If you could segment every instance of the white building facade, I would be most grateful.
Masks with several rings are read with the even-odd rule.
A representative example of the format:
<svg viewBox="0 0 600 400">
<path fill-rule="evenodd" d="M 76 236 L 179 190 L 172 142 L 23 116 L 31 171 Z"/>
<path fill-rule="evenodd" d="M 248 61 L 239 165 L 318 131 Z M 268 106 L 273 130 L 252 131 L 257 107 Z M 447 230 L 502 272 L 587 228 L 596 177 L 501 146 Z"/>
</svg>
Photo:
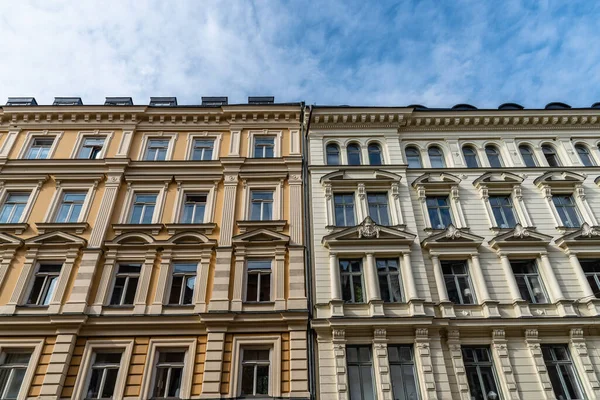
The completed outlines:
<svg viewBox="0 0 600 400">
<path fill-rule="evenodd" d="M 439 400 L 600 399 L 600 234 L 600 108 L 573 109 L 556 102 L 541 110 L 527 110 L 509 103 L 496 110 L 479 110 L 466 105 L 438 111 L 421 107 L 393 108 L 315 107 L 305 112 L 312 245 L 313 327 L 316 336 L 316 394 L 319 399 Z"/>
</svg>

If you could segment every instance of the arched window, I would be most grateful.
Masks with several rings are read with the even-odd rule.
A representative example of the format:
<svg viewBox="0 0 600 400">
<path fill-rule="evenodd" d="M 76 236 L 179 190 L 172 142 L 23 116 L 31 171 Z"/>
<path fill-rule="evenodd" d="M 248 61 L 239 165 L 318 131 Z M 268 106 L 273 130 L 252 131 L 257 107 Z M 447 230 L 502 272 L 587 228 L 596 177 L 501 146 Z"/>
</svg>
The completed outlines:
<svg viewBox="0 0 600 400">
<path fill-rule="evenodd" d="M 340 163 L 340 152 L 339 148 L 337 144 L 328 144 L 326 147 L 326 151 L 327 165 L 339 165 Z"/>
<path fill-rule="evenodd" d="M 382 159 L 381 148 L 379 144 L 373 143 L 368 145 L 368 147 L 369 161 L 370 165 L 382 165 Z"/>
<path fill-rule="evenodd" d="M 416 148 L 412 146 L 405 148 L 405 150 L 408 166 L 408 168 L 422 168 L 422 164 L 419 149 Z"/>
<path fill-rule="evenodd" d="M 550 167 L 557 167 L 561 166 L 560 160 L 557 155 L 555 150 L 552 146 L 548 145 L 543 145 L 542 148 L 543 153 L 545 158 L 547 162 Z"/>
<path fill-rule="evenodd" d="M 588 149 L 585 145 L 579 144 L 574 147 L 575 148 L 583 165 L 587 167 L 590 166 L 594 166 L 595 164 Z"/>
<path fill-rule="evenodd" d="M 490 165 L 490 166 L 494 168 L 499 168 L 503 166 L 503 165 L 500 153 L 498 149 L 494 146 L 489 145 L 485 147 L 486 154 Z"/>
<path fill-rule="evenodd" d="M 524 164 L 528 167 L 535 167 L 537 166 L 537 162 L 534 154 L 533 151 L 530 146 L 524 145 L 520 145 L 519 148 L 520 153 L 522 157 Z"/>
<path fill-rule="evenodd" d="M 347 146 L 347 151 L 348 165 L 361 165 L 361 150 L 359 145 L 355 143 L 352 143 Z"/>
<path fill-rule="evenodd" d="M 445 163 L 444 156 L 442 151 L 439 147 L 435 146 L 431 146 L 428 150 L 429 157 L 432 169 L 433 168 L 445 168 Z"/>
<path fill-rule="evenodd" d="M 464 146 L 462 150 L 465 161 L 468 168 L 477 168 L 480 166 L 476 150 L 473 147 L 469 146 Z"/>
</svg>

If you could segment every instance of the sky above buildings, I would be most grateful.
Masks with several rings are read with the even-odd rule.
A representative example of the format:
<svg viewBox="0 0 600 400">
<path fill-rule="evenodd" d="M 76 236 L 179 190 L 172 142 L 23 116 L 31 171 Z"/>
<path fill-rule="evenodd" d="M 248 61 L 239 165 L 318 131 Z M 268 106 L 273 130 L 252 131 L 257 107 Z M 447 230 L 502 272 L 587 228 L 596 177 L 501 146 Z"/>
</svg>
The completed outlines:
<svg viewBox="0 0 600 400">
<path fill-rule="evenodd" d="M 105 96 L 132 96 L 136 104 L 147 104 L 150 96 L 177 96 L 180 104 L 199 104 L 202 96 L 229 96 L 230 103 L 245 102 L 248 95 L 274 95 L 278 102 L 305 101 L 309 104 L 395 105 L 421 104 L 432 107 L 448 107 L 461 102 L 492 109 L 505 102 L 516 102 L 532 108 L 540 108 L 550 101 L 563 101 L 575 107 L 586 107 L 600 100 L 600 1 L 357 1 L 341 0 L 299 1 L 117 1 L 40 1 L 1 2 L 0 7 L 0 37 L 3 45 L 0 66 L 0 104 L 9 96 L 34 96 L 41 105 L 51 103 L 54 96 L 80 96 L 86 104 L 102 104 Z"/>
</svg>

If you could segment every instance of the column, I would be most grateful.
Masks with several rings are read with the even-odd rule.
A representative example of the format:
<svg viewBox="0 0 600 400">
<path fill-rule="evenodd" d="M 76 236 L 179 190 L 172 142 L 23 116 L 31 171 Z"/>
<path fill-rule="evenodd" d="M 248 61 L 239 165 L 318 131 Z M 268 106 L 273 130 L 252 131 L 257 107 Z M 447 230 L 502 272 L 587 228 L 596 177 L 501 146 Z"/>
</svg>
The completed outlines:
<svg viewBox="0 0 600 400">
<path fill-rule="evenodd" d="M 329 256 L 330 262 L 330 270 L 331 292 L 331 300 L 342 300 L 341 289 L 340 275 L 337 254 L 331 252 Z"/>
<path fill-rule="evenodd" d="M 85 248 L 83 252 L 70 296 L 63 308 L 63 313 L 84 313 L 89 299 L 90 291 L 97 269 L 97 264 L 102 253 L 102 249 L 93 249 Z"/>
<path fill-rule="evenodd" d="M 580 263 L 576 253 L 570 252 L 568 254 L 571 265 L 577 277 L 580 286 L 583 293 L 583 295 L 580 301 L 587 301 L 595 298 L 595 295 L 592 290 L 589 284 L 585 274 Z"/>
<path fill-rule="evenodd" d="M 581 374 L 582 385 L 588 398 L 592 399 L 592 398 L 596 399 L 600 398 L 600 383 L 589 354 L 586 341 L 583 334 L 583 329 L 579 328 L 572 328 L 570 331 L 570 347 L 572 356 L 576 365 L 578 364 L 583 367 L 583 374 Z"/>
<path fill-rule="evenodd" d="M 220 329 L 208 328 L 206 353 L 202 385 L 202 398 L 221 398 L 221 380 L 223 361 L 225 342 L 226 328 Z"/>
<path fill-rule="evenodd" d="M 289 295 L 287 301 L 288 310 L 305 310 L 307 307 L 307 303 L 305 279 L 304 247 L 300 246 L 291 246 L 288 248 L 289 256 Z"/>
<path fill-rule="evenodd" d="M 196 275 L 197 276 L 196 280 L 194 298 L 194 313 L 202 313 L 206 312 L 206 298 L 210 265 L 210 261 L 212 256 L 212 248 L 210 249 L 205 249 L 202 251 L 201 260 L 198 264 Z"/>
<path fill-rule="evenodd" d="M 565 299 L 555 274 L 550 263 L 547 253 L 540 253 L 541 263 L 541 267 L 544 277 L 546 283 L 547 283 L 551 297 L 551 301 L 554 303 Z"/>
<path fill-rule="evenodd" d="M 366 253 L 366 259 L 367 259 L 365 271 L 365 277 L 367 289 L 367 301 L 372 302 L 370 301 L 377 300 L 381 300 L 378 284 L 378 279 L 375 262 L 374 253 Z"/>
<path fill-rule="evenodd" d="M 279 246 L 276 250 L 275 261 L 275 265 L 272 267 L 275 269 L 273 279 L 274 277 L 274 292 L 275 310 L 282 310 L 286 309 L 285 288 L 285 246 Z M 238 270 L 236 267 L 236 275 Z M 236 265 L 237 267 L 237 260 Z"/>
<path fill-rule="evenodd" d="M 102 311 L 104 305 L 108 303 L 109 299 L 107 298 L 110 289 L 110 285 L 112 281 L 116 264 L 117 250 L 114 248 L 110 248 L 106 253 L 104 264 L 102 268 L 102 273 L 95 300 L 89 310 L 90 314 L 99 315 Z"/>
<path fill-rule="evenodd" d="M 431 259 L 433 264 L 434 273 L 434 277 L 436 282 L 436 286 L 438 293 L 439 301 L 440 303 L 445 302 L 449 302 L 449 299 L 445 283 L 442 269 L 441 264 L 437 255 L 431 255 Z"/>
<path fill-rule="evenodd" d="M 413 273 L 410 253 L 403 253 L 403 265 L 401 269 L 402 279 L 403 280 L 406 297 L 406 300 L 409 301 L 414 299 L 418 299 L 416 284 Z"/>
<path fill-rule="evenodd" d="M 303 223 L 302 219 L 303 211 L 303 205 L 302 198 L 303 200 L 302 186 L 301 171 L 291 173 L 288 180 L 290 189 L 289 198 L 290 217 L 289 220 L 290 245 L 301 245 L 303 242 L 302 238 L 303 230 Z"/>
<path fill-rule="evenodd" d="M 337 387 L 337 394 L 336 399 L 341 400 L 348 400 L 349 397 L 348 386 L 347 363 L 346 358 L 346 347 L 345 330 L 341 329 L 333 329 L 332 334 L 335 368 Z"/>
<path fill-rule="evenodd" d="M 12 261 L 15 255 L 18 245 L 4 244 L 4 248 L 2 249 L 0 261 L 0 287 L 3 283 Z"/>
<path fill-rule="evenodd" d="M 523 301 L 520 294 L 518 287 L 510 262 L 509 258 L 504 254 L 500 254 L 501 265 L 504 272 L 508 287 L 511 299 L 513 302 L 518 301 Z"/>
<path fill-rule="evenodd" d="M 146 314 L 146 308 L 148 295 L 150 280 L 152 273 L 156 256 L 156 249 L 150 249 L 146 251 L 144 263 L 143 263 L 138 284 L 138 290 L 137 290 L 134 302 L 134 314 Z"/>
<path fill-rule="evenodd" d="M 245 260 L 245 248 L 236 248 L 235 257 L 235 268 L 234 272 L 233 293 L 231 301 L 231 311 L 242 311 L 243 295 L 243 284 L 244 280 Z M 277 264 L 271 267 L 273 269 L 277 268 Z"/>
<path fill-rule="evenodd" d="M 59 328 L 56 341 L 43 381 L 40 393 L 39 400 L 54 400 L 59 398 L 62 390 L 63 384 L 69 368 L 72 354 L 74 349 L 77 336 L 75 332 L 63 331 Z"/>
<path fill-rule="evenodd" d="M 215 268 L 212 291 L 210 298 L 210 302 L 208 306 L 208 311 L 220 312 L 229 310 L 229 290 L 231 270 L 232 249 L 228 247 L 229 248 L 216 248 L 216 259 Z"/>
<path fill-rule="evenodd" d="M 222 218 L 220 228 L 219 246 L 231 246 L 232 243 L 233 229 L 235 217 L 237 184 L 238 184 L 238 178 L 237 174 L 230 174 L 225 175 L 223 209 Z"/>
<path fill-rule="evenodd" d="M 476 287 L 478 292 L 479 302 L 483 303 L 491 299 L 489 293 L 483 274 L 480 263 L 479 258 L 477 254 L 472 254 L 471 257 L 472 271 L 473 277 L 476 283 Z"/>
<path fill-rule="evenodd" d="M 167 284 L 169 281 L 169 277 L 171 270 L 172 248 L 166 248 L 161 255 L 161 261 L 159 265 L 158 279 L 155 297 L 149 309 L 149 314 L 161 314 L 164 303 L 165 305 L 167 294 Z"/>
<path fill-rule="evenodd" d="M 448 345 L 450 352 L 452 364 L 455 373 L 456 381 L 458 387 L 460 400 L 471 400 L 467 377 L 462 356 L 462 351 L 459 332 L 458 330 L 450 330 L 448 333 Z"/>
</svg>

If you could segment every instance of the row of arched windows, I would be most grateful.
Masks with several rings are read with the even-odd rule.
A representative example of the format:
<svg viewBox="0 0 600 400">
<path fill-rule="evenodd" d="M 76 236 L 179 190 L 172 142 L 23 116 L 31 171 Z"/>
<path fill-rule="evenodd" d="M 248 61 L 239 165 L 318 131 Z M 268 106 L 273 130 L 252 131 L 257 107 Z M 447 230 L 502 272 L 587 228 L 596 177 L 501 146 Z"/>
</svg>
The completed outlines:
<svg viewBox="0 0 600 400">
<path fill-rule="evenodd" d="M 351 143 L 346 146 L 347 165 L 362 165 L 362 153 L 360 145 L 357 143 Z M 368 145 L 368 157 L 369 165 L 383 165 L 383 160 L 381 146 L 375 142 Z M 340 148 L 336 143 L 331 143 L 326 146 L 326 156 L 328 165 L 341 165 L 341 157 Z"/>
</svg>

